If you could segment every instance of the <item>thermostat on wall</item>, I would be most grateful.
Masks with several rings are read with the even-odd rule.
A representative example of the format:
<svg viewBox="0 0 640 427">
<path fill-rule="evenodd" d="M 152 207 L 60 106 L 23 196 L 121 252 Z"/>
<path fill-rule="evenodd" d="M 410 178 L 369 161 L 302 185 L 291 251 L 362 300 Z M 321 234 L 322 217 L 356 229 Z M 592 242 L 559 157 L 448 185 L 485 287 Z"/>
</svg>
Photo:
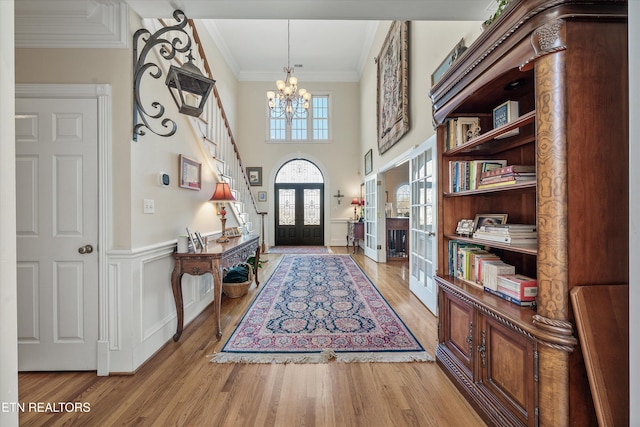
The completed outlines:
<svg viewBox="0 0 640 427">
<path fill-rule="evenodd" d="M 159 184 L 163 187 L 168 187 L 170 183 L 170 175 L 164 172 L 159 172 L 158 174 L 158 178 Z"/>
</svg>

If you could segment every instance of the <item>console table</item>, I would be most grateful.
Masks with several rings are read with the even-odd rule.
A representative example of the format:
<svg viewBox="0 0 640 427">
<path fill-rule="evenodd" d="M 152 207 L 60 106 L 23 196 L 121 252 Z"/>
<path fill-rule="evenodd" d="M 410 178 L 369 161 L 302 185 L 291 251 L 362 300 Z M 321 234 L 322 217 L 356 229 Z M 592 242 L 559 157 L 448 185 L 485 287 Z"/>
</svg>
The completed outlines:
<svg viewBox="0 0 640 427">
<path fill-rule="evenodd" d="M 260 253 L 259 236 L 254 234 L 232 238 L 227 243 L 218 243 L 211 241 L 207 243 L 205 250 L 194 253 L 173 253 L 174 267 L 172 274 L 171 282 L 177 313 L 177 331 L 173 337 L 174 341 L 178 341 L 183 331 L 184 313 L 182 290 L 182 275 L 187 274 L 197 276 L 212 273 L 214 281 L 214 315 L 216 327 L 216 336 L 219 340 L 222 335 L 220 320 L 220 312 L 222 288 L 223 268 L 228 268 L 246 261 L 250 256 L 255 254 L 254 269 L 256 286 L 259 286 L 258 271 L 258 265 Z"/>
<path fill-rule="evenodd" d="M 364 240 L 364 222 L 354 221 L 348 221 L 347 247 L 348 250 L 350 243 L 353 245 L 353 253 L 355 254 L 358 244 L 358 240 Z"/>
</svg>

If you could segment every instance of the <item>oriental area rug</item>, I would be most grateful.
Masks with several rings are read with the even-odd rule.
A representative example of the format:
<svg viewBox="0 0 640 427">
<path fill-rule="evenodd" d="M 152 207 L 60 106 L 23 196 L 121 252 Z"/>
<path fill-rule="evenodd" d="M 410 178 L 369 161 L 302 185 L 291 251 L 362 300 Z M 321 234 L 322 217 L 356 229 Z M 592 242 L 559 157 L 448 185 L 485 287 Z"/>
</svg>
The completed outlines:
<svg viewBox="0 0 640 427">
<path fill-rule="evenodd" d="M 332 252 L 325 246 L 275 246 L 268 249 L 267 253 L 280 254 L 306 254 L 327 253 Z"/>
<path fill-rule="evenodd" d="M 334 360 L 341 362 L 422 362 L 433 360 L 350 255 L 329 254 L 284 255 L 274 272 L 255 299 L 245 315 L 220 352 L 214 355 L 212 362 L 219 363 L 324 363 Z"/>
</svg>

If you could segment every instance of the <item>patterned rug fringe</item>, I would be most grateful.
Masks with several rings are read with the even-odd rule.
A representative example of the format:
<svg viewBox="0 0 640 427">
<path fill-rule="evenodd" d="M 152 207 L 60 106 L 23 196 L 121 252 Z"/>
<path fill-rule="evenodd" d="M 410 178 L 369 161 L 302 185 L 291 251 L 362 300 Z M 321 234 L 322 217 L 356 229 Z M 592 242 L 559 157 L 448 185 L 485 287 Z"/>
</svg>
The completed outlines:
<svg viewBox="0 0 640 427">
<path fill-rule="evenodd" d="M 382 353 L 370 352 L 336 353 L 332 350 L 324 350 L 320 353 L 306 353 L 294 354 L 280 353 L 276 354 L 272 353 L 217 353 L 210 361 L 214 363 L 226 363 L 265 364 L 269 363 L 282 364 L 302 364 L 327 363 L 333 360 L 344 363 L 362 363 L 379 362 L 386 363 L 419 362 L 434 362 L 433 357 L 426 352 L 380 352 Z"/>
</svg>

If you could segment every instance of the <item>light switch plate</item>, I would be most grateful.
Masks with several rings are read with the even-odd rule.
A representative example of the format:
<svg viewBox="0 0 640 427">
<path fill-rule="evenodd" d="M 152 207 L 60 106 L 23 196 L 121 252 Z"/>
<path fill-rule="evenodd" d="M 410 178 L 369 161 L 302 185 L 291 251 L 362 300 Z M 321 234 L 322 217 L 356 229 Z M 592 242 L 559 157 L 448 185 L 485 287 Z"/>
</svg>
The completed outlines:
<svg viewBox="0 0 640 427">
<path fill-rule="evenodd" d="M 155 213 L 155 205 L 154 200 L 150 199 L 144 199 L 144 205 L 143 212 L 146 214 L 151 214 Z"/>
</svg>

